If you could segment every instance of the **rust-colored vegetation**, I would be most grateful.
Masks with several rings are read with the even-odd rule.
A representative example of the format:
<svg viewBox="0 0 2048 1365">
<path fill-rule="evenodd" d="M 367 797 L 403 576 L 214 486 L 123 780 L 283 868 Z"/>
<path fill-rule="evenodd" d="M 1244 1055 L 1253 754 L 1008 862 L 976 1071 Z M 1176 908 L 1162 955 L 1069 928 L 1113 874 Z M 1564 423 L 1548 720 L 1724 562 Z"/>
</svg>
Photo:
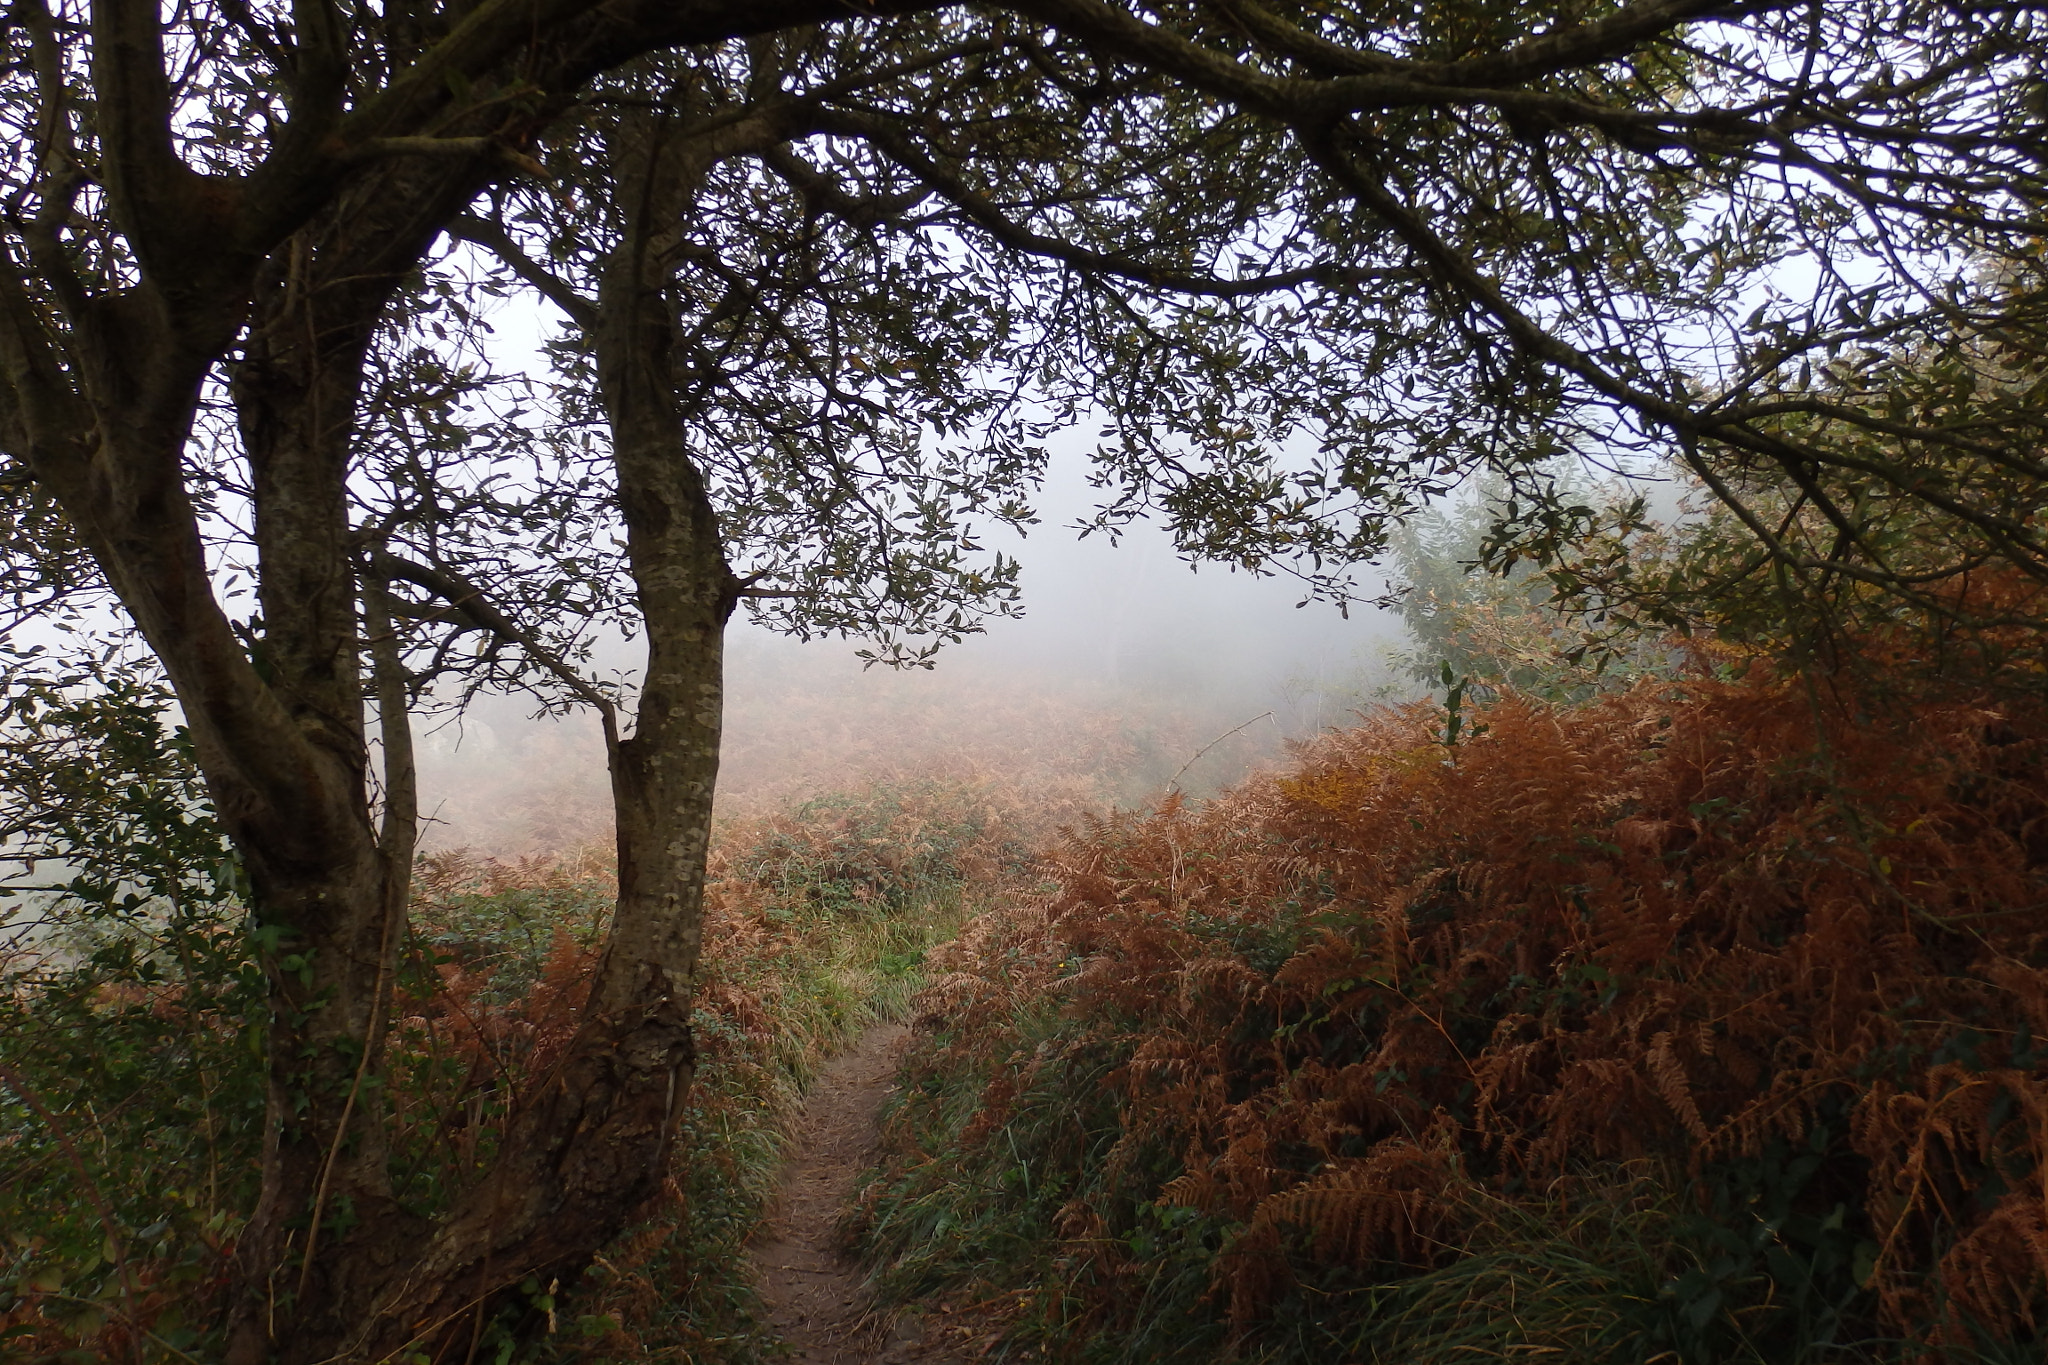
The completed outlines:
<svg viewBox="0 0 2048 1365">
<path fill-rule="evenodd" d="M 756 1319 L 742 1251 L 775 1176 L 787 1123 L 812 1068 L 869 1020 L 901 1011 L 921 983 L 925 950 L 1022 869 L 1024 816 L 985 787 L 932 782 L 862 788 L 723 823 L 713 846 L 695 1027 L 699 1068 L 665 1186 L 575 1288 L 527 1281 L 514 1314 L 478 1326 L 477 1360 L 509 1359 L 521 1328 L 538 1328 L 540 1345 L 519 1347 L 518 1359 L 752 1360 L 773 1344 Z M 231 920 L 182 923 L 143 903 L 124 920 L 79 941 L 81 955 L 7 967 L 0 1102 L 0 1359 L 213 1359 L 237 1230 L 254 1197 L 264 1101 L 259 1055 L 248 1043 L 261 1018 L 261 985 Z M 484 1171 L 515 1105 L 573 1036 L 615 893 L 608 853 L 584 851 L 505 861 L 457 851 L 430 856 L 420 867 L 379 1104 L 384 1107 L 395 1196 L 429 1214 Z M 188 972 L 178 956 L 198 943 L 218 957 Z"/>
<path fill-rule="evenodd" d="M 794 808 L 823 793 L 914 787 L 936 780 L 955 790 L 981 790 L 1042 832 L 1108 806 L 1148 801 L 1170 778 L 1190 792 L 1213 792 L 1271 753 L 1278 726 L 1258 723 L 1226 735 L 1256 711 L 1250 703 L 1205 703 L 1185 690 L 1086 688 L 1050 672 L 1034 674 L 959 661 L 931 674 L 837 669 L 833 660 L 779 657 L 750 663 L 750 678 L 728 700 L 718 784 L 721 817 L 751 819 Z M 430 844 L 481 847 L 505 857 L 569 851 L 610 835 L 610 795 L 594 722 L 519 724 L 507 718 L 495 748 L 482 730 L 463 748 L 430 752 L 422 767 L 435 819 L 426 836 Z"/>
<path fill-rule="evenodd" d="M 1466 1361 L 1540 1352 L 1571 1360 L 2033 1359 L 2048 1327 L 2048 945 L 2047 719 L 2036 705 L 1965 698 L 1905 704 L 1783 680 L 1763 669 L 1649 685 L 1565 711 L 1504 698 L 1453 748 L 1429 706 L 1385 712 L 1303 749 L 1292 773 L 1254 780 L 1216 802 L 1089 822 L 1063 851 L 1055 894 L 985 917 L 940 955 L 892 1166 L 868 1188 L 861 1225 L 899 1291 L 970 1280 L 1004 1292 L 1015 1334 L 1107 1361 L 1235 1352 L 1260 1359 Z"/>
</svg>

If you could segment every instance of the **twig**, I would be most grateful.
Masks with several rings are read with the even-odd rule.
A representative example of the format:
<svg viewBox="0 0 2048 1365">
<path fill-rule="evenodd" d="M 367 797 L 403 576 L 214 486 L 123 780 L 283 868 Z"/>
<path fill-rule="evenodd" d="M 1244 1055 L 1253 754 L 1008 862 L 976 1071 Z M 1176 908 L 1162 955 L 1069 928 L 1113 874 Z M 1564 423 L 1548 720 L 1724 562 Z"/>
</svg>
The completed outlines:
<svg viewBox="0 0 2048 1365">
<path fill-rule="evenodd" d="M 124 1312 L 101 1301 L 51 1290 L 34 1290 L 35 1297 L 58 1299 L 62 1301 L 88 1306 L 119 1318 L 137 1333 L 178 1358 L 193 1365 L 203 1365 L 196 1358 L 179 1349 L 145 1327 L 128 1312 Z"/>
<path fill-rule="evenodd" d="M 1221 734 L 1197 751 L 1169 780 L 1166 786 L 1171 790 L 1190 767 L 1211 749 L 1225 740 L 1262 720 L 1274 717 L 1274 711 L 1268 710 Z"/>
</svg>

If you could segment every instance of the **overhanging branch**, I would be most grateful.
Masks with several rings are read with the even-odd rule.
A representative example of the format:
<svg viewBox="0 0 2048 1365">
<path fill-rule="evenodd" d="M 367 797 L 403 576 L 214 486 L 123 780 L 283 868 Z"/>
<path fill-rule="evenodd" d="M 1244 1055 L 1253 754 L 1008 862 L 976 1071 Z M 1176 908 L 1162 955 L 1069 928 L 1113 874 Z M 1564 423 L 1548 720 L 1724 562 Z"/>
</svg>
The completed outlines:
<svg viewBox="0 0 2048 1365">
<path fill-rule="evenodd" d="M 556 652 L 493 605 L 481 589 L 456 572 L 419 564 L 379 549 L 369 555 L 370 569 L 376 577 L 410 583 L 445 600 L 473 625 L 508 644 L 514 644 L 575 695 L 599 713 L 609 750 L 615 749 L 618 741 L 616 704 Z"/>
</svg>

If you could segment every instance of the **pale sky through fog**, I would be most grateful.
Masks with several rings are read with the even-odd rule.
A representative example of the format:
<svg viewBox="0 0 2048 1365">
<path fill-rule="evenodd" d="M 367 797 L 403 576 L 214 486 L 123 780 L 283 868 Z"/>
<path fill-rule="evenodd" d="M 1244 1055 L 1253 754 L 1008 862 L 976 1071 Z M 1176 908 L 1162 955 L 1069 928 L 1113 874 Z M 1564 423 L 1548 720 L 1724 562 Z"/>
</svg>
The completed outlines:
<svg viewBox="0 0 2048 1365">
<path fill-rule="evenodd" d="M 730 632 L 723 799 L 793 796 L 878 772 L 900 776 L 953 763 L 991 773 L 1009 764 L 1047 769 L 1047 748 L 1087 748 L 1106 725 L 1139 736 L 1119 752 L 1142 753 L 1130 782 L 1101 784 L 1106 800 L 1142 800 L 1224 731 L 1272 711 L 1184 772 L 1178 785 L 1198 792 L 1235 779 L 1256 756 L 1279 752 L 1281 739 L 1341 722 L 1384 678 L 1383 657 L 1403 636 L 1386 614 L 1354 607 L 1348 620 L 1326 602 L 1295 609 L 1303 588 L 1286 575 L 1260 578 L 1219 565 L 1187 566 L 1158 527 L 1135 525 L 1114 545 L 1099 534 L 1082 540 L 1073 528 L 1100 496 L 1086 481 L 1092 425 L 1086 422 L 1052 441 L 1053 462 L 1035 506 L 1041 520 L 1023 539 L 1003 527 L 977 526 L 983 545 L 1021 561 L 1024 618 L 989 620 L 984 634 L 944 649 L 932 671 L 863 670 L 853 640 L 793 641 L 735 616 Z M 423 763 L 430 808 L 441 812 L 435 842 L 557 843 L 594 834 L 604 806 L 603 761 L 588 723 L 529 722 L 530 704 L 509 700 L 484 704 L 467 722 L 424 736 Z M 492 317 L 491 360 L 504 370 L 543 365 L 538 339 L 556 320 L 546 306 L 513 299 Z M 601 650 L 603 668 L 630 673 L 642 658 L 637 643 Z"/>
<path fill-rule="evenodd" d="M 1197 793 L 1236 779 L 1257 756 L 1278 753 L 1281 739 L 1338 723 L 1384 679 L 1383 656 L 1402 636 L 1394 620 L 1356 607 L 1347 621 L 1327 602 L 1296 609 L 1302 585 L 1286 576 L 1260 578 L 1213 564 L 1191 570 L 1156 526 L 1134 525 L 1113 545 L 1101 535 L 1080 539 L 1073 527 L 1099 497 L 1086 483 L 1090 424 L 1054 440 L 1054 457 L 1028 537 L 982 525 L 982 543 L 1021 560 L 1024 618 L 989 620 L 986 633 L 942 651 L 932 672 L 863 669 L 850 639 L 797 643 L 736 617 L 731 628 L 724 796 L 783 800 L 876 771 L 898 775 L 953 765 L 997 778 L 1012 763 L 1046 774 L 1068 750 L 1075 766 L 1129 764 L 1128 781 L 1097 772 L 1102 801 L 1143 801 L 1178 773 L 1178 786 Z M 532 700 L 487 698 L 459 724 L 424 716 L 417 724 L 433 843 L 477 842 L 508 849 L 592 838 L 605 817 L 604 763 L 593 725 L 529 720 Z M 493 317 L 492 362 L 505 371 L 545 366 L 537 343 L 552 320 L 532 302 L 509 298 Z M 623 644 L 601 651 L 605 671 L 634 668 L 640 648 Z M 32 625 L 15 638 L 75 649 L 65 637 Z M 1246 721 L 1244 732 L 1190 764 L 1211 740 Z"/>
<path fill-rule="evenodd" d="M 1177 557 L 1165 532 L 1155 525 L 1135 525 L 1113 545 L 1101 533 L 1081 539 L 1073 524 L 1094 507 L 1097 491 L 1085 486 L 1087 441 L 1084 435 L 1057 443 L 1046 487 L 1037 500 L 1040 522 L 1022 539 L 1000 527 L 981 535 L 986 545 L 1020 559 L 1024 618 L 988 620 L 985 633 L 941 652 L 939 671 L 955 666 L 995 667 L 1112 689 L 1188 688 L 1209 695 L 1259 701 L 1290 678 L 1328 675 L 1346 669 L 1357 650 L 1376 650 L 1400 637 L 1399 624 L 1372 609 L 1353 606 L 1348 621 L 1329 603 L 1313 602 L 1296 610 L 1305 593 L 1297 580 L 1283 575 L 1260 578 L 1218 563 L 1191 566 Z M 736 645 L 742 655 L 771 643 L 749 639 L 767 634 L 735 618 Z M 829 640 L 801 649 L 851 654 L 854 644 Z M 1367 590 L 1378 590 L 1378 575 L 1368 572 L 1360 577 Z"/>
<path fill-rule="evenodd" d="M 1024 539 L 990 530 L 983 541 L 1021 559 L 1025 617 L 990 620 L 985 634 L 942 650 L 933 670 L 863 669 L 854 639 L 798 642 L 736 618 L 731 629 L 721 804 L 728 809 L 785 801 L 874 779 L 974 775 L 980 780 L 1059 788 L 1070 807 L 1146 803 L 1169 781 L 1195 795 L 1214 790 L 1281 751 L 1281 741 L 1342 722 L 1386 680 L 1384 657 L 1403 635 L 1389 615 L 1354 606 L 1348 620 L 1326 602 L 1295 609 L 1303 594 L 1298 581 L 1183 563 L 1159 527 L 1136 525 L 1114 545 L 1099 535 L 1080 540 L 1072 524 L 1094 505 L 1082 440 L 1059 445 L 1035 526 Z M 423 736 L 422 765 L 434 845 L 470 843 L 504 851 L 565 845 L 602 836 L 606 795 L 601 750 L 589 721 L 534 722 L 530 704 L 509 700 L 484 704 L 468 721 Z M 626 670 L 639 662 L 638 644 L 607 650 L 606 666 Z M 1246 721 L 1243 731 L 1204 753 L 1204 747 Z"/>
</svg>

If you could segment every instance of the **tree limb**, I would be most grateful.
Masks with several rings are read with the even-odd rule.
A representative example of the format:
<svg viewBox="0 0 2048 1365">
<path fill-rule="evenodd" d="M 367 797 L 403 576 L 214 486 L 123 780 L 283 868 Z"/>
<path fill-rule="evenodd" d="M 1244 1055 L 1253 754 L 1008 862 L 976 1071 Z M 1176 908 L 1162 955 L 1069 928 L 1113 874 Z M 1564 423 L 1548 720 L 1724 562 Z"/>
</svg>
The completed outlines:
<svg viewBox="0 0 2048 1365">
<path fill-rule="evenodd" d="M 517 645 L 573 693 L 599 713 L 609 746 L 617 746 L 616 704 L 547 645 L 496 608 L 479 588 L 455 571 L 418 564 L 379 549 L 368 556 L 372 571 L 380 576 L 410 583 L 442 598 L 482 629 L 510 644 Z"/>
<path fill-rule="evenodd" d="M 1215 298 L 1239 298 L 1300 288 L 1303 284 L 1355 285 L 1379 278 L 1390 272 L 1366 271 L 1335 265 L 1318 265 L 1272 275 L 1235 280 L 1158 267 L 1130 257 L 1091 250 L 1032 230 L 1008 218 L 990 201 L 920 148 L 895 122 L 866 113 L 828 109 L 817 116 L 820 129 L 867 140 L 965 214 L 968 221 L 1010 249 L 1071 266 L 1083 273 L 1131 281 L 1169 292 Z"/>
<path fill-rule="evenodd" d="M 562 310 L 577 327 L 587 329 L 596 325 L 599 316 L 595 303 L 576 291 L 568 282 L 533 259 L 500 223 L 464 213 L 450 222 L 448 230 L 450 235 L 488 250 L 510 270 Z"/>
</svg>

